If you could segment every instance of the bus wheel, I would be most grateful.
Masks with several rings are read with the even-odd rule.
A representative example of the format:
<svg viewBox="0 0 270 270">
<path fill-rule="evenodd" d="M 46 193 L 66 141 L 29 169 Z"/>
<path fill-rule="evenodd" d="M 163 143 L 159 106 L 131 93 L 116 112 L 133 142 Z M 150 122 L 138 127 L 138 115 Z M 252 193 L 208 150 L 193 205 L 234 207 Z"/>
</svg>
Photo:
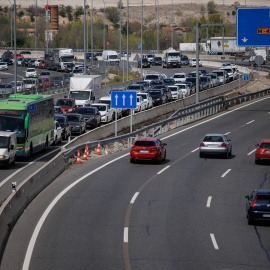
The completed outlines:
<svg viewBox="0 0 270 270">
<path fill-rule="evenodd" d="M 46 137 L 46 143 L 45 141 L 44 151 L 46 152 L 48 149 L 49 148 L 48 137 Z"/>
<path fill-rule="evenodd" d="M 29 157 L 31 158 L 33 155 L 33 146 L 31 141 L 30 148 L 30 152 Z"/>
</svg>

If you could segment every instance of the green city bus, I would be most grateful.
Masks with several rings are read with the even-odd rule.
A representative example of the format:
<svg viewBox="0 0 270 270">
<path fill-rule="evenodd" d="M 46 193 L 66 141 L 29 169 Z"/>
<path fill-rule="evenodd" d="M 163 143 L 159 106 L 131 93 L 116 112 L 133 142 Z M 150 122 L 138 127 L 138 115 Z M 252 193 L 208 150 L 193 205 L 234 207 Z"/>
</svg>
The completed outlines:
<svg viewBox="0 0 270 270">
<path fill-rule="evenodd" d="M 28 157 L 41 150 L 46 149 L 53 143 L 54 135 L 54 104 L 53 97 L 49 95 L 26 95 L 14 94 L 6 98 L 0 99 L 0 131 L 7 131 L 16 132 L 17 138 L 17 156 Z"/>
</svg>

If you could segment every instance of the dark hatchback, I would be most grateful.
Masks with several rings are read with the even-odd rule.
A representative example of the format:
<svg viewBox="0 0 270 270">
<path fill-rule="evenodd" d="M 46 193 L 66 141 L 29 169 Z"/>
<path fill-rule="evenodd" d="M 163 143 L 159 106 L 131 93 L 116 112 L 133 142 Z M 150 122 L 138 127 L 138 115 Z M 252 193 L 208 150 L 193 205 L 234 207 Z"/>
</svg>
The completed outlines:
<svg viewBox="0 0 270 270">
<path fill-rule="evenodd" d="M 142 64 L 142 68 L 150 68 L 151 64 L 148 60 L 147 58 L 144 58 L 140 61 L 138 61 L 138 68 L 140 68 L 141 67 L 141 63 Z"/>
<path fill-rule="evenodd" d="M 86 123 L 83 116 L 81 114 L 73 113 L 71 114 L 67 114 L 66 116 L 68 119 L 71 126 L 71 133 L 79 133 L 80 135 L 85 132 L 86 132 Z"/>
<path fill-rule="evenodd" d="M 166 98 L 167 100 L 166 93 L 165 95 L 164 90 L 160 89 L 150 89 L 148 92 L 151 97 L 152 97 L 153 101 L 153 105 L 155 106 L 163 104 L 167 103 L 166 102 Z"/>
<path fill-rule="evenodd" d="M 69 123 L 68 118 L 64 115 L 58 115 L 56 113 L 54 117 L 56 121 L 58 121 L 62 129 L 62 139 L 65 140 L 69 137 L 71 136 L 71 127 Z"/>
<path fill-rule="evenodd" d="M 152 63 L 153 66 L 161 66 L 162 64 L 162 58 L 160 57 L 154 57 Z"/>
<path fill-rule="evenodd" d="M 101 115 L 97 108 L 95 107 L 79 107 L 77 111 L 77 113 L 81 114 L 85 120 L 86 122 L 86 127 L 89 128 L 95 128 L 101 125 Z"/>
<path fill-rule="evenodd" d="M 246 204 L 246 208 L 248 223 L 250 225 L 254 224 L 255 221 L 270 221 L 270 190 L 262 189 L 256 189 L 250 195 L 244 196 L 247 200 Z"/>
</svg>

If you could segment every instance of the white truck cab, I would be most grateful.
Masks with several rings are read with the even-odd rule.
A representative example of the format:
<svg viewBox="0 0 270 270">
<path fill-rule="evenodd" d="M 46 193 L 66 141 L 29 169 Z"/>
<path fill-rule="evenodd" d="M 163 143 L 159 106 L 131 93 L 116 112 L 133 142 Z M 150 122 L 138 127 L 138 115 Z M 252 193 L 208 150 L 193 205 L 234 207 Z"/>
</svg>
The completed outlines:
<svg viewBox="0 0 270 270">
<path fill-rule="evenodd" d="M 7 167 L 11 164 L 14 164 L 16 159 L 17 143 L 17 141 L 16 132 L 14 132 L 0 131 L 0 165 L 3 165 Z"/>
</svg>

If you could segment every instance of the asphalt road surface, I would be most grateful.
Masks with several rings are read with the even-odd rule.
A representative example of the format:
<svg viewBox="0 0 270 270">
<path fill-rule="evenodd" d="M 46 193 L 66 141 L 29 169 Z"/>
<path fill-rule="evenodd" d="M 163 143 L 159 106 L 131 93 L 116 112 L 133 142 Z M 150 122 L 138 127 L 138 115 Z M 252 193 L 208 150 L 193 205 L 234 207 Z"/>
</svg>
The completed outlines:
<svg viewBox="0 0 270 270">
<path fill-rule="evenodd" d="M 91 160 L 68 169 L 39 195 L 25 210 L 10 236 L 0 269 L 66 269 L 82 269 L 139 270 L 145 269 L 162 270 L 186 269 L 211 270 L 229 269 L 240 270 L 270 270 L 270 243 L 269 223 L 259 223 L 250 227 L 247 223 L 245 208 L 245 195 L 250 194 L 253 189 L 260 188 L 270 189 L 269 176 L 270 171 L 269 164 L 255 165 L 254 158 L 255 145 L 263 138 L 269 138 L 270 96 L 259 100 L 235 107 L 220 114 L 168 132 L 161 137 L 162 141 L 167 143 L 167 160 L 160 165 L 149 163 L 130 164 L 128 150 Z M 226 159 L 216 157 L 200 159 L 198 149 L 201 138 L 207 133 L 225 133 L 233 142 L 232 158 Z"/>
</svg>

